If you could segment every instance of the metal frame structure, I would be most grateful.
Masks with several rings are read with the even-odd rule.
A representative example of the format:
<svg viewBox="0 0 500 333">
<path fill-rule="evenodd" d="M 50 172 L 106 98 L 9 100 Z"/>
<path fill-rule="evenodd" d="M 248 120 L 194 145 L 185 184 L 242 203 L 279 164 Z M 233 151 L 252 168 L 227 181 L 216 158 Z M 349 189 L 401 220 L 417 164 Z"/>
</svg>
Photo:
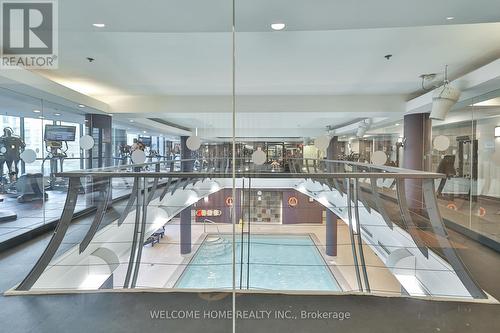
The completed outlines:
<svg viewBox="0 0 500 333">
<path fill-rule="evenodd" d="M 391 220 L 384 207 L 381 196 L 377 189 L 377 179 L 393 179 L 397 203 L 399 207 L 402 226 L 409 234 L 424 256 L 428 257 L 428 249 L 419 235 L 419 229 L 414 223 L 405 196 L 405 179 L 421 179 L 425 204 L 431 228 L 438 237 L 444 256 L 473 298 L 486 298 L 486 295 L 473 279 L 449 242 L 437 204 L 435 193 L 435 179 L 446 177 L 441 174 L 344 161 L 305 159 L 295 159 L 287 160 L 290 172 L 278 172 L 267 170 L 259 166 L 253 166 L 252 170 L 241 172 L 231 166 L 239 162 L 233 158 L 205 160 L 207 166 L 204 170 L 183 172 L 176 170 L 176 163 L 194 165 L 193 160 L 165 161 L 60 173 L 56 176 L 69 178 L 69 189 L 62 216 L 50 241 L 40 258 L 16 290 L 30 290 L 53 258 L 65 235 L 74 213 L 81 178 L 100 180 L 100 198 L 97 213 L 88 231 L 79 246 L 80 254 L 86 249 L 96 234 L 108 207 L 112 177 L 134 177 L 134 184 L 124 211 L 117 221 L 119 227 L 135 205 L 135 222 L 129 261 L 124 288 L 135 288 L 141 260 L 148 204 L 156 197 L 163 199 L 166 194 L 203 180 L 217 178 L 241 178 L 304 179 L 319 183 L 337 191 L 347 200 L 351 246 L 359 292 L 371 292 L 370 285 L 365 263 L 361 233 L 361 224 L 359 212 L 359 203 L 366 207 L 379 213 L 389 228 L 393 229 L 395 221 Z M 160 186 L 164 186 L 161 194 L 155 194 L 160 185 L 160 179 L 166 179 Z M 369 186 L 360 187 L 361 180 L 370 182 Z M 153 178 L 153 187 L 149 189 L 147 179 Z M 219 170 L 214 165 L 222 165 Z M 372 206 L 367 202 L 371 200 Z M 352 219 L 356 221 L 355 227 Z"/>
</svg>

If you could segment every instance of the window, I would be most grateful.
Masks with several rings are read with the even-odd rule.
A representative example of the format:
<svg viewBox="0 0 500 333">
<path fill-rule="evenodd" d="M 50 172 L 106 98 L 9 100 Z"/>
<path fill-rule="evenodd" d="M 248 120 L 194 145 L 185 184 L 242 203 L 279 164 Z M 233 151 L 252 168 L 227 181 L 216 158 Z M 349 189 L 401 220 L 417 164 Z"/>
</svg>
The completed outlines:
<svg viewBox="0 0 500 333">
<path fill-rule="evenodd" d="M 46 124 L 52 124 L 53 122 L 49 120 L 45 120 L 32 118 L 24 118 L 24 124 L 25 134 L 24 138 L 26 146 L 26 149 L 31 149 L 35 151 L 37 155 L 37 161 L 30 164 L 26 164 L 26 173 L 34 173 L 41 172 L 42 165 L 43 159 L 46 155 L 45 145 L 43 140 L 44 136 L 44 128 Z M 43 163 L 44 167 L 44 175 L 50 174 L 50 163 Z"/>
<path fill-rule="evenodd" d="M 14 135 L 16 135 L 21 136 L 20 129 L 20 119 L 19 117 L 5 116 L 1 116 L 0 119 L 0 125 L 2 129 L 2 130 L 7 127 L 9 127 L 14 130 Z M 3 135 L 3 132 L 0 134 Z"/>
</svg>

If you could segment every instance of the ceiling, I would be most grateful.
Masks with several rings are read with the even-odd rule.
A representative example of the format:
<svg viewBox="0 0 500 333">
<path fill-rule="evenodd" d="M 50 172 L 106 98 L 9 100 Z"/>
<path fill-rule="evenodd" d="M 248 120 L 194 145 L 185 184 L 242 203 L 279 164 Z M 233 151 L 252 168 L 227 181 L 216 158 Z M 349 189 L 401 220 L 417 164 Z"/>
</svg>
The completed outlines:
<svg viewBox="0 0 500 333">
<path fill-rule="evenodd" d="M 417 1 L 407 0 L 276 0 L 235 0 L 235 27 L 237 32 L 258 32 L 269 31 L 269 23 L 280 21 L 287 23 L 287 30 L 301 31 L 308 30 L 331 30 L 442 25 L 447 24 L 446 17 L 454 17 L 453 23 L 460 24 L 495 22 L 500 21 L 500 2 L 490 0 L 421 0 Z M 65 0 L 59 2 L 60 24 L 62 31 L 93 31 L 91 23 L 106 23 L 109 32 L 230 32 L 232 25 L 232 0 L 150 0 L 146 1 L 116 0 Z"/>
<path fill-rule="evenodd" d="M 235 5 L 235 88 L 237 96 L 251 96 L 255 99 L 262 99 L 266 96 L 278 96 L 287 107 L 287 114 L 272 114 L 276 110 L 250 109 L 244 111 L 256 113 L 262 118 L 256 126 L 246 120 L 240 127 L 270 129 L 274 127 L 297 128 L 297 122 L 304 128 L 322 128 L 327 124 L 340 123 L 359 116 L 360 111 L 356 107 L 325 100 L 320 115 L 314 115 L 300 104 L 286 103 L 288 96 L 352 96 L 391 95 L 395 101 L 406 100 L 423 92 L 419 75 L 426 73 L 440 73 L 447 63 L 453 79 L 500 57 L 500 22 L 500 1 L 486 0 L 427 0 L 413 1 L 391 0 L 377 1 L 363 0 L 236 0 Z M 233 87 L 232 42 L 232 0 L 193 0 L 189 1 L 165 0 L 134 1 L 114 0 L 66 0 L 59 2 L 60 31 L 59 70 L 37 72 L 65 86 L 108 103 L 114 113 L 140 114 L 154 112 L 156 116 L 189 128 L 206 127 L 206 123 L 194 110 L 175 107 L 168 102 L 173 96 L 194 97 L 231 96 Z M 401 117 L 404 108 L 396 116 L 390 109 L 385 116 L 375 104 L 373 117 Z M 204 109 L 217 113 L 217 104 L 207 97 L 202 104 Z M 283 32 L 272 31 L 268 26 L 273 22 L 284 22 L 287 26 Z M 133 109 L 124 103 L 132 97 L 142 98 L 144 102 L 135 104 Z M 214 121 L 213 127 L 226 131 L 227 123 Z M 93 27 L 91 23 L 106 23 L 103 29 Z M 96 58 L 90 64 L 85 57 Z M 155 109 L 148 107 L 155 100 Z M 383 57 L 392 54 L 390 61 Z M 219 111 L 231 112 L 230 108 Z"/>
</svg>

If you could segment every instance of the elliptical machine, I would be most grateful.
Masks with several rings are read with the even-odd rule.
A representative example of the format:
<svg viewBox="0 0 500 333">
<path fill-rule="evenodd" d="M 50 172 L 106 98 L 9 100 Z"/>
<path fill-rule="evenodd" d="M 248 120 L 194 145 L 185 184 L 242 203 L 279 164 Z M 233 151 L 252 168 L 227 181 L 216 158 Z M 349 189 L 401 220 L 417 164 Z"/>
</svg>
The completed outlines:
<svg viewBox="0 0 500 333">
<path fill-rule="evenodd" d="M 126 144 L 121 144 L 118 148 L 118 152 L 119 154 L 117 158 L 119 161 L 119 165 L 128 165 L 131 158 L 131 146 Z"/>
<path fill-rule="evenodd" d="M 45 134 L 44 138 L 47 155 L 44 159 L 42 165 L 42 173 L 44 169 L 44 165 L 47 160 L 50 161 L 50 173 L 48 190 L 57 190 L 66 191 L 68 186 L 67 180 L 59 179 L 55 176 L 59 172 L 63 172 L 63 165 L 64 161 L 67 157 L 68 145 L 67 141 L 75 141 L 76 130 L 76 126 L 52 125 L 47 124 L 45 127 Z M 80 187 L 80 193 L 84 190 Z"/>
<path fill-rule="evenodd" d="M 63 166 L 64 160 L 67 156 L 68 145 L 66 141 L 45 141 L 47 155 L 44 159 L 42 166 L 43 166 L 46 160 L 50 160 L 50 169 L 49 190 L 62 190 L 66 189 L 67 185 L 65 181 L 58 180 L 55 174 L 59 172 L 63 172 Z"/>
</svg>

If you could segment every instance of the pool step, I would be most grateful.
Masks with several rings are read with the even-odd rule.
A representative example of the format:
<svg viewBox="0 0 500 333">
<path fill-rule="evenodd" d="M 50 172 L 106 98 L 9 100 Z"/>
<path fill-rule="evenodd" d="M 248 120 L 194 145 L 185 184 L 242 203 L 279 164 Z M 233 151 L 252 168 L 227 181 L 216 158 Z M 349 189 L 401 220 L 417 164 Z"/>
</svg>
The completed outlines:
<svg viewBox="0 0 500 333">
<path fill-rule="evenodd" d="M 211 256 L 219 256 L 225 254 L 227 250 L 231 247 L 231 243 L 226 239 L 222 237 L 216 236 L 208 236 L 206 240 L 205 241 L 205 253 Z"/>
</svg>

